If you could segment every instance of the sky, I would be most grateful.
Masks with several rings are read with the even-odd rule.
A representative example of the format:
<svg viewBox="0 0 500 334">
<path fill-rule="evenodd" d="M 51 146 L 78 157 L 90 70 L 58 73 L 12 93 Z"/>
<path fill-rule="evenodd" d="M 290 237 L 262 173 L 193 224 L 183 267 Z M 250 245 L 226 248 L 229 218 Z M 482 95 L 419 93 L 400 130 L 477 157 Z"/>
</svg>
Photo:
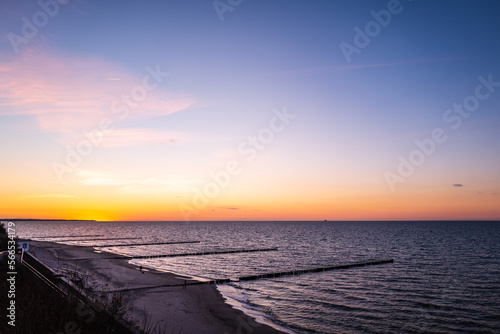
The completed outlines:
<svg viewBox="0 0 500 334">
<path fill-rule="evenodd" d="M 126 220 L 384 220 L 500 219 L 500 1 L 417 1 L 301 1 L 195 0 L 145 1 L 0 1 L 0 216 L 7 218 Z"/>
</svg>

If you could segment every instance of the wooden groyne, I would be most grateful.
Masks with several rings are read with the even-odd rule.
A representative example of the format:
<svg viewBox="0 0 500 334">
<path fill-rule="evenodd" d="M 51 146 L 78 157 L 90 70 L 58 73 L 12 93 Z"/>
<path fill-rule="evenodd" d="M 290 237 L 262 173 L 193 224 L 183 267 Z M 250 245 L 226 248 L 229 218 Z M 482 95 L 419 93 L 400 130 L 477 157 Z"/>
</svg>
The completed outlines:
<svg viewBox="0 0 500 334">
<path fill-rule="evenodd" d="M 102 291 L 100 292 L 115 292 L 137 290 L 153 289 L 157 288 L 172 287 L 182 287 L 194 285 L 213 284 L 221 284 L 240 281 L 245 281 L 269 278 L 274 278 L 284 276 L 298 275 L 308 273 L 321 272 L 333 270 L 344 269 L 389 263 L 393 263 L 394 259 L 390 259 L 386 260 L 382 260 L 349 264 L 346 264 L 319 268 L 309 269 L 275 273 L 241 277 L 237 279 L 216 279 L 204 281 L 195 281 L 187 282 L 186 279 L 184 283 L 174 284 L 165 284 L 159 285 L 128 288 L 114 290 Z"/>
<path fill-rule="evenodd" d="M 308 273 L 321 272 L 334 270 L 354 268 L 355 267 L 360 267 L 390 263 L 394 262 L 392 258 L 387 260 L 382 260 L 366 262 L 347 264 L 325 267 L 309 269 L 289 271 L 285 272 L 272 273 L 250 276 L 241 277 L 237 280 L 241 281 L 245 281 L 261 279 L 266 278 L 274 278 L 284 276 L 298 275 Z"/>
<path fill-rule="evenodd" d="M 64 235 L 62 236 L 32 236 L 29 238 L 45 238 L 43 239 L 50 238 L 68 238 L 73 237 L 77 238 L 84 237 L 101 237 L 105 235 Z"/>
<path fill-rule="evenodd" d="M 152 245 L 160 245 L 179 244 L 185 244 L 200 243 L 200 241 L 172 241 L 170 242 L 162 242 L 148 243 L 144 243 L 124 244 L 118 244 L 98 245 L 93 245 L 93 247 L 122 247 L 133 246 Z"/>
<path fill-rule="evenodd" d="M 115 257 L 115 259 L 148 259 L 159 258 L 170 257 L 193 256 L 211 255 L 222 254 L 243 253 L 256 252 L 273 251 L 277 251 L 279 248 L 264 248 L 262 249 L 246 249 L 234 250 L 218 251 L 202 252 L 184 253 L 180 253 L 155 255 L 133 256 L 127 256 Z"/>
<path fill-rule="evenodd" d="M 57 242 L 78 241 L 85 241 L 104 240 L 128 240 L 135 239 L 139 239 L 141 238 L 133 237 L 122 237 L 120 238 L 101 238 L 83 239 L 71 239 L 57 240 Z"/>
<path fill-rule="evenodd" d="M 150 286 L 143 286 L 137 287 L 125 288 L 110 290 L 101 290 L 97 292 L 113 293 L 128 291 L 132 291 L 152 289 L 170 287 L 183 287 L 195 285 L 199 285 L 222 284 L 231 282 L 231 279 L 214 279 L 216 280 L 198 281 L 193 281 L 187 282 L 186 279 L 184 283 L 172 284 L 166 284 Z"/>
</svg>

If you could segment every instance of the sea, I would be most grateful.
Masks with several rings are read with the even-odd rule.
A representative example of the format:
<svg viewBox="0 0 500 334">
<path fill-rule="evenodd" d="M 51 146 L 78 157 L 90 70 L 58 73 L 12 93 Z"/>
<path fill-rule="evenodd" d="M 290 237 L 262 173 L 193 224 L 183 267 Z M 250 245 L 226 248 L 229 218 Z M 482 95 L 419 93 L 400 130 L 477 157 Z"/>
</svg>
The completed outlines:
<svg viewBox="0 0 500 334">
<path fill-rule="evenodd" d="M 312 333 L 500 333 L 500 222 L 488 221 L 283 221 L 236 222 L 226 221 L 202 222 L 93 222 L 83 221 L 39 222 L 16 222 L 16 231 L 20 237 L 78 245 L 94 246 L 98 249 L 126 255 L 159 255 L 274 248 L 278 250 L 254 252 L 137 259 L 131 261 L 146 268 L 154 268 L 190 276 L 200 280 L 221 279 L 230 278 L 232 282 L 218 285 L 219 290 L 230 304 L 262 322 L 289 333 L 307 334 Z M 317 268 L 392 258 L 392 263 L 245 281 L 238 281 L 239 277 Z M 171 241 L 199 241 L 199 243 L 113 247 L 98 247 L 104 245 Z M 130 239 L 99 240 L 104 238 L 134 238 Z"/>
</svg>

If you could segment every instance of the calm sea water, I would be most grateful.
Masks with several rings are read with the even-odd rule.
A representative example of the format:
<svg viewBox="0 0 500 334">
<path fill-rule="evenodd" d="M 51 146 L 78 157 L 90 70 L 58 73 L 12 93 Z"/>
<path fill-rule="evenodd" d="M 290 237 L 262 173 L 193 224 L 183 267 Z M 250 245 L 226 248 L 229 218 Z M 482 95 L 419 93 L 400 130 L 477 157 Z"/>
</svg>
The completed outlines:
<svg viewBox="0 0 500 334">
<path fill-rule="evenodd" d="M 244 282 L 236 282 L 219 286 L 220 291 L 234 304 L 263 321 L 275 323 L 295 333 L 500 333 L 500 223 L 496 222 L 189 222 L 18 222 L 16 227 L 19 236 L 37 238 L 44 236 L 103 234 L 101 238 L 136 237 L 136 240 L 90 241 L 60 241 L 68 244 L 91 245 L 97 244 L 200 240 L 199 244 L 166 245 L 106 248 L 106 250 L 131 255 L 149 255 L 233 249 L 279 247 L 278 251 L 138 260 L 134 261 L 143 265 L 208 279 L 229 278 L 371 260 L 393 258 L 395 263 L 381 265 Z M 62 240 L 71 238 L 49 239 L 42 240 Z"/>
</svg>

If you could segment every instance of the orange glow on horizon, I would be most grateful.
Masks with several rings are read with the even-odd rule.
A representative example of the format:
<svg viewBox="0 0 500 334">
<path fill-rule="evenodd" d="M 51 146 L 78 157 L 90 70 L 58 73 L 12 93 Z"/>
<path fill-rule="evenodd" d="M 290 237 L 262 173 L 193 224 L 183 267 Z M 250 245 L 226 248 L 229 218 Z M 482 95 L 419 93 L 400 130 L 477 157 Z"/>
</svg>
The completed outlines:
<svg viewBox="0 0 500 334">
<path fill-rule="evenodd" d="M 472 207 L 463 207 L 459 210 L 453 207 L 448 208 L 438 205 L 429 205 L 422 203 L 407 205 L 400 205 L 389 202 L 378 201 L 378 203 L 344 202 L 333 203 L 329 205 L 318 204 L 314 205 L 285 204 L 280 206 L 268 204 L 264 204 L 254 207 L 240 206 L 236 207 L 224 206 L 207 207 L 206 209 L 197 211 L 187 216 L 189 220 L 325 220 L 421 220 L 472 219 L 497 219 L 498 212 L 497 208 L 485 206 L 482 211 L 483 215 L 477 215 L 477 211 Z M 102 206 L 98 209 L 77 208 L 64 210 L 32 210 L 24 217 L 41 217 L 54 219 L 58 218 L 83 220 L 87 219 L 98 220 L 185 220 L 178 208 L 174 206 L 168 209 L 159 205 L 153 205 L 146 209 L 141 205 L 133 207 L 109 206 Z"/>
<path fill-rule="evenodd" d="M 328 192 L 326 188 L 313 188 L 306 185 L 276 184 L 265 194 L 259 193 L 257 187 L 239 187 L 238 181 L 213 198 L 209 199 L 204 207 L 198 210 L 193 202 L 193 193 L 179 188 L 179 183 L 190 179 L 180 176 L 174 179 L 152 179 L 145 184 L 134 183 L 131 191 L 124 191 L 120 185 L 89 185 L 76 182 L 72 187 L 46 181 L 41 184 L 34 173 L 30 178 L 14 179 L 3 176 L 4 192 L 0 208 L 3 218 L 21 218 L 97 220 L 101 221 L 124 220 L 183 221 L 186 215 L 180 208 L 181 203 L 188 208 L 195 208 L 193 212 L 187 212 L 187 219 L 192 220 L 363 220 L 407 220 L 500 219 L 500 207 L 498 203 L 498 196 L 481 194 L 474 190 L 458 189 L 447 187 L 436 187 L 432 189 L 423 186 L 410 188 L 402 188 L 394 193 L 372 186 L 364 189 L 360 186 Z M 135 180 L 107 177 L 106 182 L 137 182 Z M 170 184 L 177 186 L 173 190 L 158 192 L 151 191 Z M 291 190 L 299 188 L 304 190 L 300 192 Z M 21 187 L 30 191 L 20 191 Z"/>
</svg>

